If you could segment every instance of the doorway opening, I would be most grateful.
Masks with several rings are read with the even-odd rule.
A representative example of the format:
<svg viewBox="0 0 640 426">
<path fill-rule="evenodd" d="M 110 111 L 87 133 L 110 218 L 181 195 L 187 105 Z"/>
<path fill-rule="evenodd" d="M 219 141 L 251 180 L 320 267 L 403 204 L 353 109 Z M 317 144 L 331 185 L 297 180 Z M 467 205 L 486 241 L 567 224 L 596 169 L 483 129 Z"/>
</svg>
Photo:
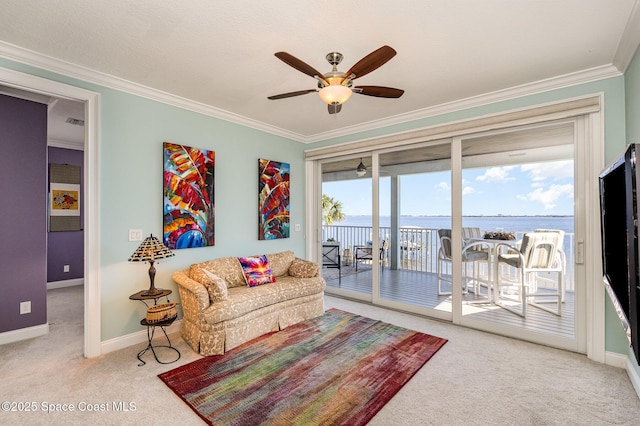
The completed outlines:
<svg viewBox="0 0 640 426">
<path fill-rule="evenodd" d="M 13 90 L 20 90 L 30 93 L 34 96 L 43 96 L 76 102 L 83 106 L 85 124 L 83 130 L 84 137 L 83 150 L 84 186 L 81 197 L 84 201 L 84 229 L 83 242 L 84 264 L 83 268 L 84 292 L 84 343 L 84 357 L 94 357 L 100 355 L 101 349 L 99 259 L 99 208 L 98 161 L 97 161 L 99 138 L 98 132 L 99 118 L 98 112 L 99 94 L 94 92 L 8 69 L 0 68 L 0 85 Z"/>
</svg>

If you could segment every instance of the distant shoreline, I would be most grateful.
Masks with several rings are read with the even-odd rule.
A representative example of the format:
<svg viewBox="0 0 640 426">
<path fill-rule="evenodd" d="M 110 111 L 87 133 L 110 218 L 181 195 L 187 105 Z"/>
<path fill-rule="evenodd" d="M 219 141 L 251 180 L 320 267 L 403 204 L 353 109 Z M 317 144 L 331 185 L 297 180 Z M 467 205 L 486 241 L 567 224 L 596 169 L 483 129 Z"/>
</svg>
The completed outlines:
<svg viewBox="0 0 640 426">
<path fill-rule="evenodd" d="M 469 217 L 492 218 L 505 218 L 509 217 L 520 218 L 524 217 L 531 218 L 543 217 L 546 218 L 567 218 L 574 217 L 574 215 L 464 215 L 461 217 Z M 400 217 L 427 218 L 445 218 L 452 217 L 449 215 L 400 215 Z M 346 217 L 370 217 L 373 215 L 351 215 L 345 214 Z M 391 217 L 387 215 L 383 215 L 379 217 Z"/>
<path fill-rule="evenodd" d="M 470 216 L 462 216 L 462 225 L 468 227 L 477 227 L 483 230 L 493 230 L 524 231 L 536 229 L 559 229 L 573 234 L 575 217 L 563 215 L 539 215 L 517 216 L 504 215 L 500 216 L 478 215 Z M 397 218 L 399 227 L 416 227 L 430 229 L 452 228 L 452 217 L 439 215 L 433 216 L 416 216 L 402 215 Z M 372 227 L 373 219 L 372 215 L 346 215 L 343 221 L 336 221 L 332 226 L 339 226 Z M 392 221 L 391 216 L 379 216 L 379 226 L 383 228 L 389 228 Z"/>
</svg>

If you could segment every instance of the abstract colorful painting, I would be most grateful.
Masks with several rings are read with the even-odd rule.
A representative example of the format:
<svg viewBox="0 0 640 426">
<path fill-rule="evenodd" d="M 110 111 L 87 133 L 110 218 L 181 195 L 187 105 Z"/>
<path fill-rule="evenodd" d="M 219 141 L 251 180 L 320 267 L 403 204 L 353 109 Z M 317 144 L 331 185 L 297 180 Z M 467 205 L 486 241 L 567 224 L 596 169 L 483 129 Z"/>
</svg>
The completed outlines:
<svg viewBox="0 0 640 426">
<path fill-rule="evenodd" d="M 290 164 L 288 163 L 259 159 L 259 240 L 264 240 L 285 238 L 289 238 L 290 234 L 290 194 L 289 190 L 290 176 Z"/>
<path fill-rule="evenodd" d="M 215 212 L 214 189 L 215 151 L 200 149 L 165 141 L 163 145 L 164 161 L 164 176 L 163 180 L 164 208 L 163 242 L 169 249 L 176 249 L 213 246 L 215 242 L 214 235 Z"/>
</svg>

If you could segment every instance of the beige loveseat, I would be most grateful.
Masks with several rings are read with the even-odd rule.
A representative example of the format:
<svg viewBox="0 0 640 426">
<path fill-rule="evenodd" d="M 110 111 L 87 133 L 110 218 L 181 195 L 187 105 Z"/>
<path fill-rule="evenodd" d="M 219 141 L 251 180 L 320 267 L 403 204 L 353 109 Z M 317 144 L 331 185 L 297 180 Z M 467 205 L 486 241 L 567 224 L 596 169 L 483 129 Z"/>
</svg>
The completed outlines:
<svg viewBox="0 0 640 426">
<path fill-rule="evenodd" d="M 195 351 L 205 356 L 221 354 L 239 345 L 266 333 L 279 330 L 301 321 L 319 316 L 324 313 L 323 301 L 325 282 L 320 275 L 320 268 L 317 263 L 297 258 L 292 251 L 265 255 L 276 281 L 251 288 L 247 286 L 241 265 L 237 257 L 225 257 L 191 265 L 188 270 L 180 270 L 173 274 L 173 279 L 178 285 L 183 315 L 181 330 L 182 337 Z"/>
</svg>

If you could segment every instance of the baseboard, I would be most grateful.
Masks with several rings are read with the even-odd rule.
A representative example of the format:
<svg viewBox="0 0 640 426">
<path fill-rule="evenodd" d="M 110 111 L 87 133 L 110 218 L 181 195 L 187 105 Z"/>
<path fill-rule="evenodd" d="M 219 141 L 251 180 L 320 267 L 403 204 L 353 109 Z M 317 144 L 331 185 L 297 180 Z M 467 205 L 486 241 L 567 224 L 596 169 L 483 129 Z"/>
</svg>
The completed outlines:
<svg viewBox="0 0 640 426">
<path fill-rule="evenodd" d="M 148 343 L 147 330 L 143 326 L 141 331 L 101 342 L 101 354 L 115 351 L 143 343 Z M 167 334 L 172 334 L 180 331 L 181 320 L 176 320 L 172 325 L 166 328 Z M 156 335 L 156 339 L 160 337 L 157 333 Z M 162 339 L 164 339 L 164 335 L 162 335 Z"/>
<path fill-rule="evenodd" d="M 48 282 L 47 285 L 47 290 L 69 287 L 75 286 L 84 285 L 84 278 L 75 278 L 77 279 L 64 280 L 52 282 Z"/>
<path fill-rule="evenodd" d="M 623 354 L 612 352 L 607 351 L 605 354 L 605 364 L 608 365 L 620 368 L 625 369 L 632 384 L 639 398 L 640 398 L 640 377 L 637 371 L 634 366 L 631 358 Z"/>
<path fill-rule="evenodd" d="M 640 398 L 640 377 L 637 370 L 635 368 L 631 359 L 627 357 L 626 364 L 626 370 L 630 380 L 639 398 Z"/>
<path fill-rule="evenodd" d="M 628 357 L 622 354 L 618 353 L 607 351 L 605 353 L 605 364 L 608 365 L 624 369 L 627 367 Z"/>
<path fill-rule="evenodd" d="M 49 324 L 48 323 L 39 325 L 0 333 L 0 345 L 11 343 L 32 338 L 39 337 L 45 335 L 49 333 Z"/>
</svg>

